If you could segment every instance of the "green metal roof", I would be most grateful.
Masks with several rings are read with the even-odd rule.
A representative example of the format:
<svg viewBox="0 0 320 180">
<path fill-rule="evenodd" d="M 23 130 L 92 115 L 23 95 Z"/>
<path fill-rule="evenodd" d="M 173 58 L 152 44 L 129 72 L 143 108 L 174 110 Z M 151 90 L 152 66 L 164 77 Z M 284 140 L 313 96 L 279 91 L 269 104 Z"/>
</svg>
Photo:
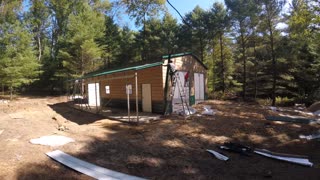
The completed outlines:
<svg viewBox="0 0 320 180">
<path fill-rule="evenodd" d="M 163 64 L 162 60 L 161 62 L 151 63 L 153 64 L 147 64 L 135 66 L 124 68 L 119 69 L 111 70 L 106 71 L 92 74 L 86 75 L 81 78 L 82 79 L 93 77 L 94 77 L 110 74 L 120 72 L 132 70 L 139 70 L 148 68 L 158 66 Z"/>
</svg>

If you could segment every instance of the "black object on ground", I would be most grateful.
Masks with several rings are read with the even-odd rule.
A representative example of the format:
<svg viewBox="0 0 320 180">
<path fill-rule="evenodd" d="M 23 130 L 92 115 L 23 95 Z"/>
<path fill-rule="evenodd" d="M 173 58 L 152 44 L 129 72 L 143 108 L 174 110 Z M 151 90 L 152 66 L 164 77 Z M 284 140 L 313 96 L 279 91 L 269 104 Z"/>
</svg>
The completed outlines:
<svg viewBox="0 0 320 180">
<path fill-rule="evenodd" d="M 229 142 L 228 142 L 218 147 L 221 149 L 230 151 L 242 154 L 243 155 L 250 156 L 250 153 L 254 152 L 253 151 L 250 147 L 243 145 L 235 143 Z"/>
</svg>

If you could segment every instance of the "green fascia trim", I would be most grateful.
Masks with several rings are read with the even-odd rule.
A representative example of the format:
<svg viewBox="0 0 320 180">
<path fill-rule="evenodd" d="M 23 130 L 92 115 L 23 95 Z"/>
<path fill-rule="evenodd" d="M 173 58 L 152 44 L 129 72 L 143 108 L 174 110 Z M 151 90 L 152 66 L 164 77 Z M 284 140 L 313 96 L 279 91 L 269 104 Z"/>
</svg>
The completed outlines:
<svg viewBox="0 0 320 180">
<path fill-rule="evenodd" d="M 163 64 L 163 62 L 155 62 L 157 63 L 147 64 L 136 66 L 125 68 L 113 70 L 103 72 L 95 74 L 87 75 L 88 76 L 83 76 L 82 79 L 93 77 L 94 77 L 110 74 L 120 72 L 132 70 L 140 70 L 152 67 L 158 66 Z"/>
<path fill-rule="evenodd" d="M 186 53 L 172 54 L 171 53 L 170 58 L 180 57 L 184 56 L 189 55 L 193 56 L 207 71 L 208 69 L 208 67 L 201 61 L 200 60 L 197 56 L 190 52 L 184 52 Z M 162 59 L 168 59 L 169 57 L 169 55 L 166 55 L 162 56 Z"/>
<path fill-rule="evenodd" d="M 172 54 L 170 56 L 171 58 L 175 57 L 179 57 L 187 55 L 192 55 L 192 53 L 190 52 L 184 52 L 186 53 Z M 162 59 L 168 59 L 169 57 L 169 55 L 166 55 L 162 56 Z"/>
</svg>

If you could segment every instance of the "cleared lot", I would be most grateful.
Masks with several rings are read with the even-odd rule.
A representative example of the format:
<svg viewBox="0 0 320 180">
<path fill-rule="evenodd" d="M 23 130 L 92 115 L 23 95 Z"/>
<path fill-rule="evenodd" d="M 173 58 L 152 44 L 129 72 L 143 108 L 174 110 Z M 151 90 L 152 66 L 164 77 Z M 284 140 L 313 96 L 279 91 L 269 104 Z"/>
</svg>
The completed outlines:
<svg viewBox="0 0 320 180">
<path fill-rule="evenodd" d="M 106 168 L 141 177 L 152 179 L 261 179 L 265 178 L 280 179 L 320 179 L 320 171 L 319 167 L 320 161 L 320 144 L 318 140 L 308 141 L 299 139 L 299 134 L 311 134 L 319 130 L 319 125 L 284 123 L 266 121 L 264 116 L 278 114 L 258 105 L 223 101 L 209 101 L 204 103 L 219 111 L 213 116 L 195 116 L 185 120 L 177 116 L 171 116 L 162 120 L 136 126 L 116 121 L 109 120 L 101 116 L 76 110 L 70 107 L 64 102 L 67 98 L 61 97 L 22 97 L 15 101 L 1 104 L 0 109 L 0 137 L 0 179 L 91 179 L 89 177 L 65 167 L 48 158 L 44 153 L 57 149 L 61 150 L 76 157 Z M 266 158 L 257 155 L 245 156 L 235 153 L 219 150 L 216 146 L 229 141 L 257 148 L 266 149 L 277 152 L 308 155 L 316 167 L 310 168 Z M 73 138 L 76 142 L 56 147 L 29 144 L 30 139 L 53 134 L 58 134 Z M 211 149 L 222 152 L 231 159 L 226 162 L 218 160 L 204 150 Z M 58 131 L 57 128 L 62 125 L 67 127 L 67 131 Z M 197 105 L 196 109 L 201 110 L 203 105 Z M 295 116 L 295 112 L 287 112 Z"/>
</svg>

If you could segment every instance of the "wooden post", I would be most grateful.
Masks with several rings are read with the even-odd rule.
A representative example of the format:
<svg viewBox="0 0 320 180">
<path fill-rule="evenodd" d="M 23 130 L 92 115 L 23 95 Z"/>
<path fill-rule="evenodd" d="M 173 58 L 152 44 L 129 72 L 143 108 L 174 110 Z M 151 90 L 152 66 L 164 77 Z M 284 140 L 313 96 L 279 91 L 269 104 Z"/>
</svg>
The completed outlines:
<svg viewBox="0 0 320 180">
<path fill-rule="evenodd" d="M 136 111 L 137 123 L 139 123 L 139 114 L 138 109 L 139 111 L 138 104 L 138 75 L 136 71 L 135 73 L 135 89 L 136 103 Z"/>
<path fill-rule="evenodd" d="M 69 102 L 70 90 L 70 81 L 67 81 L 67 100 L 66 98 L 67 102 L 66 100 L 67 104 Z"/>
<path fill-rule="evenodd" d="M 97 100 L 98 102 L 97 93 L 97 84 L 95 80 L 95 92 L 96 106 L 96 113 L 98 113 L 98 109 Z"/>
<path fill-rule="evenodd" d="M 129 90 L 129 86 L 127 83 L 126 88 L 127 98 L 128 112 L 128 119 L 130 123 L 130 95 Z"/>
<path fill-rule="evenodd" d="M 79 97 L 80 101 L 79 104 L 80 102 L 80 108 L 82 111 L 82 107 L 83 101 L 81 89 L 80 90 L 79 95 L 80 93 Z M 80 88 L 79 86 L 82 86 L 80 85 L 80 81 L 79 79 L 78 86 Z M 82 80 L 81 79 L 81 81 L 82 81 Z M 82 84 L 82 83 L 81 82 L 81 84 Z"/>
</svg>

